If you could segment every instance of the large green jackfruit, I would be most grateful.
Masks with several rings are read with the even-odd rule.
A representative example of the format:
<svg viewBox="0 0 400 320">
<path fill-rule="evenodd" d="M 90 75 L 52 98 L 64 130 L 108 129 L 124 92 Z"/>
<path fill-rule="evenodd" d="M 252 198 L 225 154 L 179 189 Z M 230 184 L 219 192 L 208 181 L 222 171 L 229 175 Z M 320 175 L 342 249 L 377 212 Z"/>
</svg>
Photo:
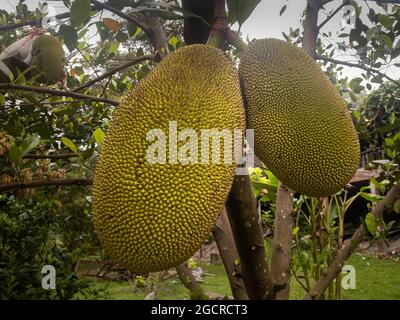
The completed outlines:
<svg viewBox="0 0 400 320">
<path fill-rule="evenodd" d="M 203 45 L 192 45 L 177 50 L 162 61 L 126 96 L 115 112 L 101 149 L 95 172 L 92 197 L 94 226 L 102 246 L 113 259 L 130 270 L 138 273 L 162 270 L 175 266 L 189 258 L 207 238 L 222 209 L 232 183 L 236 166 L 234 162 L 224 163 L 222 156 L 220 164 L 206 164 L 202 162 L 195 164 L 172 163 L 173 159 L 167 149 L 167 164 L 151 164 L 146 155 L 153 142 L 147 141 L 146 136 L 151 129 L 161 129 L 168 136 L 171 121 L 176 121 L 178 134 L 185 128 L 193 129 L 198 135 L 199 158 L 200 160 L 200 129 L 233 130 L 238 129 L 242 132 L 245 128 L 244 110 L 238 74 L 232 62 L 218 49 Z M 183 146 L 184 142 L 178 142 L 178 149 Z M 220 150 L 227 145 L 222 141 Z M 212 148 L 211 142 L 208 151 Z"/>
<path fill-rule="evenodd" d="M 336 193 L 351 179 L 359 164 L 359 141 L 345 102 L 337 90 L 322 71 L 317 63 L 302 50 L 291 44 L 277 39 L 264 39 L 251 42 L 242 57 L 239 68 L 239 72 L 244 96 L 248 126 L 254 129 L 255 152 L 273 173 L 288 187 L 303 194 L 311 196 L 326 196 Z"/>
</svg>

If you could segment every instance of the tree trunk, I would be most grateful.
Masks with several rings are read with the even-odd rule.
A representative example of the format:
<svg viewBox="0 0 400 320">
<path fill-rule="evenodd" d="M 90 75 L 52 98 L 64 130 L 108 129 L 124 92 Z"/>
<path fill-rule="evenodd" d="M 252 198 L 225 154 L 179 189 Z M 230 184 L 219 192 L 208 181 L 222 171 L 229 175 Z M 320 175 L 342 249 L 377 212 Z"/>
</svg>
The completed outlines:
<svg viewBox="0 0 400 320">
<path fill-rule="evenodd" d="M 225 207 L 224 208 L 218 221 L 215 226 L 213 231 L 213 235 L 215 240 L 224 265 L 227 273 L 232 292 L 234 299 L 239 300 L 247 300 L 248 298 L 243 280 L 241 277 L 241 269 L 239 260 L 239 256 L 234 241 L 232 232 L 227 215 Z"/>
<path fill-rule="evenodd" d="M 279 183 L 278 189 L 274 227 L 274 236 L 272 250 L 271 270 L 274 283 L 282 286 L 282 290 L 278 291 L 275 298 L 278 300 L 288 300 L 290 291 L 290 276 L 291 254 L 292 241 L 293 209 L 293 198 L 291 192 L 283 184 Z"/>
<path fill-rule="evenodd" d="M 302 47 L 314 60 L 316 57 L 316 45 L 319 31 L 318 26 L 318 13 L 320 9 L 321 5 L 320 0 L 307 0 L 306 14 L 304 24 L 304 29 Z"/>
<path fill-rule="evenodd" d="M 261 223 L 261 217 L 258 211 L 257 204 L 253 191 L 249 176 L 236 176 L 233 183 L 226 205 L 228 215 L 240 259 L 242 270 L 242 275 L 246 288 L 249 299 L 271 299 L 274 295 L 274 288 L 270 271 L 265 252 L 264 241 Z"/>
</svg>

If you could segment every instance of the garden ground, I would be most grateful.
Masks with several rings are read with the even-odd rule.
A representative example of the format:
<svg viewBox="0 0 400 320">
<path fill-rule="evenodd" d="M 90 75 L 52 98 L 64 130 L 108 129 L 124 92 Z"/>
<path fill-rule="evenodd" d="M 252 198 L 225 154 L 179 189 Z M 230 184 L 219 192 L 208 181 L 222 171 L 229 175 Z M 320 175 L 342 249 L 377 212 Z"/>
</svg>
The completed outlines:
<svg viewBox="0 0 400 320">
<path fill-rule="evenodd" d="M 382 259 L 372 256 L 363 256 L 355 253 L 348 261 L 347 264 L 354 266 L 356 271 L 356 289 L 342 290 L 342 298 L 346 300 L 360 300 L 369 299 L 380 300 L 385 299 L 396 300 L 400 300 L 400 259 Z M 97 298 L 102 299 L 142 300 L 155 288 L 149 289 L 149 281 L 143 288 L 139 288 L 132 280 L 115 281 L 92 278 L 93 289 L 97 289 L 100 293 Z M 215 293 L 223 297 L 230 297 L 231 293 L 228 280 L 224 268 L 222 264 L 212 264 L 200 263 L 199 265 L 204 271 L 201 284 L 202 288 L 207 292 Z M 156 299 L 162 299 L 179 300 L 190 299 L 189 292 L 181 283 L 176 274 L 161 281 L 156 284 Z M 304 291 L 293 279 L 291 283 L 291 299 L 302 299 L 304 295 Z M 76 299 L 84 298 L 77 294 Z"/>
</svg>

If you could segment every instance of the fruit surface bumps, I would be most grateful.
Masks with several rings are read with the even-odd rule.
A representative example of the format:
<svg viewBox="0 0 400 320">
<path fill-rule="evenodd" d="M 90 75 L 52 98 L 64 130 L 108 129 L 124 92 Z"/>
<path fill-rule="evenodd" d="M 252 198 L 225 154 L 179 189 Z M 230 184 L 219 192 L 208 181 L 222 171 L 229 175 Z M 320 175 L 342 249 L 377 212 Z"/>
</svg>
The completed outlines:
<svg viewBox="0 0 400 320">
<path fill-rule="evenodd" d="M 234 177 L 236 163 L 205 164 L 201 163 L 194 164 L 170 163 L 167 140 L 167 164 L 150 164 L 145 152 L 154 141 L 146 142 L 146 134 L 152 129 L 162 129 L 168 138 L 169 121 L 177 121 L 178 134 L 185 128 L 194 129 L 200 138 L 200 129 L 232 130 L 245 128 L 244 108 L 240 90 L 239 77 L 233 63 L 218 49 L 203 45 L 194 45 L 180 48 L 162 61 L 126 96 L 115 112 L 102 146 L 96 167 L 93 188 L 93 221 L 100 243 L 112 259 L 134 272 L 142 273 L 166 269 L 177 265 L 191 257 L 207 238 L 222 209 Z M 201 154 L 199 137 L 199 160 Z M 178 142 L 178 150 L 183 143 Z"/>
<path fill-rule="evenodd" d="M 345 102 L 315 61 L 302 50 L 289 43 L 275 39 L 264 39 L 251 42 L 242 57 L 239 70 L 246 109 L 246 116 L 249 127 L 254 129 L 255 145 L 255 152 L 271 171 L 288 187 L 303 194 L 311 196 L 327 196 L 335 193 L 345 186 L 354 174 L 359 164 L 359 141 Z"/>
</svg>

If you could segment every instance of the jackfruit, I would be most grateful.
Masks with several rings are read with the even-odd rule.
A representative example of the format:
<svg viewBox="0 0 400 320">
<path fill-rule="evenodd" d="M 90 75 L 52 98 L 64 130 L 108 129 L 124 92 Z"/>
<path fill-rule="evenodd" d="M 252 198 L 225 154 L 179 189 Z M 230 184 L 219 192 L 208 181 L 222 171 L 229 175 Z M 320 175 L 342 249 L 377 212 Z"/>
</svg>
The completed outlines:
<svg viewBox="0 0 400 320">
<path fill-rule="evenodd" d="M 35 68 L 31 71 L 39 82 L 47 84 L 53 84 L 62 80 L 65 76 L 64 66 L 65 64 L 65 54 L 61 43 L 58 38 L 47 34 L 39 35 L 33 42 L 32 47 L 32 59 L 30 63 Z"/>
<path fill-rule="evenodd" d="M 218 49 L 203 45 L 192 45 L 178 49 L 163 60 L 139 83 L 135 89 L 126 95 L 114 114 L 101 148 L 95 171 L 92 195 L 93 221 L 100 243 L 112 259 L 134 272 L 141 273 L 163 270 L 177 265 L 191 257 L 208 236 L 222 209 L 232 183 L 236 166 L 235 162 L 225 163 L 221 158 L 220 164 L 206 163 L 198 157 L 199 163 L 183 164 L 172 156 L 169 149 L 166 156 L 167 164 L 149 162 L 148 151 L 152 143 L 146 137 L 151 129 L 160 129 L 168 136 L 172 124 L 175 120 L 178 136 L 185 129 L 192 129 L 200 137 L 202 129 L 214 129 L 221 133 L 224 129 L 244 131 L 245 127 L 244 109 L 238 73 L 232 62 Z M 219 147 L 220 152 L 228 143 L 223 140 Z M 184 143 L 179 139 L 177 147 L 183 147 Z M 164 154 L 161 147 L 155 154 Z M 212 151 L 212 142 L 206 150 Z M 169 137 L 166 148 L 173 139 Z M 195 144 L 200 149 L 200 139 Z"/>
<path fill-rule="evenodd" d="M 20 71 L 24 72 L 25 78 L 29 80 L 33 77 L 38 83 L 53 84 L 65 78 L 64 66 L 65 62 L 65 55 L 60 41 L 56 37 L 49 35 L 39 33 L 43 31 L 34 30 L 31 34 L 13 43 L 2 52 L 0 54 L 0 82 L 9 82 L 17 77 Z"/>
<path fill-rule="evenodd" d="M 271 171 L 289 188 L 306 195 L 320 197 L 336 193 L 351 179 L 359 165 L 360 149 L 358 137 L 345 102 L 339 93 L 314 60 L 301 49 L 289 43 L 275 39 L 252 40 L 242 56 L 239 67 L 239 72 L 245 104 L 248 127 L 254 129 L 254 138 L 255 152 Z"/>
</svg>

